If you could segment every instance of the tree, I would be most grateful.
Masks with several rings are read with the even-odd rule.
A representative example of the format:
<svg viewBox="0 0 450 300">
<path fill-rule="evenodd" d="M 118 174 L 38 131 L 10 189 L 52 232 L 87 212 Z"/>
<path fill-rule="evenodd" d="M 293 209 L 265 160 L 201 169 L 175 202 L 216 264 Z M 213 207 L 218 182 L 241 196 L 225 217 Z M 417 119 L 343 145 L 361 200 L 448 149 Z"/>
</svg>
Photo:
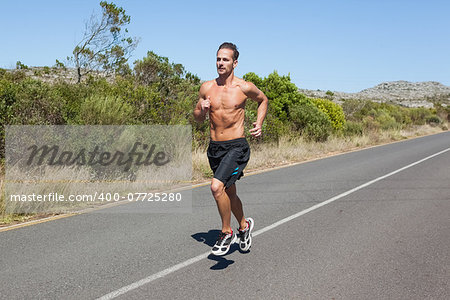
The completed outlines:
<svg viewBox="0 0 450 300">
<path fill-rule="evenodd" d="M 128 36 L 128 30 L 124 27 L 130 23 L 130 16 L 126 15 L 125 11 L 122 7 L 118 7 L 114 4 L 101 1 L 102 15 L 100 20 L 94 14 L 85 25 L 85 32 L 82 40 L 76 46 L 73 51 L 73 57 L 68 58 L 75 66 L 77 70 L 78 84 L 82 77 L 94 71 L 104 71 L 108 74 L 115 73 L 123 73 L 130 70 L 127 62 L 132 51 L 136 48 L 138 41 L 136 38 L 132 38 Z"/>
<path fill-rule="evenodd" d="M 274 113 L 275 116 L 280 120 L 284 122 L 289 120 L 289 108 L 306 97 L 303 94 L 299 93 L 296 85 L 291 82 L 290 75 L 285 76 L 281 76 L 275 71 L 263 79 L 251 72 L 246 74 L 243 76 L 244 80 L 253 82 L 258 88 L 262 90 L 269 100 L 270 104 L 269 111 Z"/>
</svg>

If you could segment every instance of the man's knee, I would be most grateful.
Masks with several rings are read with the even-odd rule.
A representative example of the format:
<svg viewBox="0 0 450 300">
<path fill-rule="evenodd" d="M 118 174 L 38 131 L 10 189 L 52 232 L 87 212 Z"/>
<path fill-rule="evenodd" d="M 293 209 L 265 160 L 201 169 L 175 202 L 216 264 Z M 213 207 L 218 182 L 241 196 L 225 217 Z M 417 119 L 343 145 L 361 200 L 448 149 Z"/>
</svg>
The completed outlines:
<svg viewBox="0 0 450 300">
<path fill-rule="evenodd" d="M 214 197 L 217 197 L 222 195 L 222 194 L 225 190 L 224 184 L 220 181 L 214 178 L 212 181 L 211 186 L 211 191 Z"/>
</svg>

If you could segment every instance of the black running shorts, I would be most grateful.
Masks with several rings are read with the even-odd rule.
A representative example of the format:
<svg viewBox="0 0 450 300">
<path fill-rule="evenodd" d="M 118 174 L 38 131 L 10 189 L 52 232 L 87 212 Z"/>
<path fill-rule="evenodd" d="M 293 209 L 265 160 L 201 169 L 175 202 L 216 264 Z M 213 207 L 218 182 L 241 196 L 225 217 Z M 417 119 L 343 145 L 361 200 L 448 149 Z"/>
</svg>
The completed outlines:
<svg viewBox="0 0 450 300">
<path fill-rule="evenodd" d="M 247 164 L 250 157 L 250 148 L 245 138 L 236 139 L 225 141 L 212 141 L 211 139 L 207 152 L 207 154 L 210 166 L 214 174 L 214 177 L 224 183 L 225 187 L 228 188 L 244 175 L 243 170 Z"/>
</svg>

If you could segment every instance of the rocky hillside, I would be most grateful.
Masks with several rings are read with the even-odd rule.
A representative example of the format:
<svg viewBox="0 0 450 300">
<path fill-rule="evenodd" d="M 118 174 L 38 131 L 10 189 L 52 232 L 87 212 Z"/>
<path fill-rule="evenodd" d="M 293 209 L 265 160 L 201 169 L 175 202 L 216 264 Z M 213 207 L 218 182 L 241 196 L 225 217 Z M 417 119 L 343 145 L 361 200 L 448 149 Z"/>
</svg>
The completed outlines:
<svg viewBox="0 0 450 300">
<path fill-rule="evenodd" d="M 324 91 L 316 91 L 312 90 L 300 89 L 300 92 L 312 97 L 328 98 L 337 101 L 347 99 L 351 99 L 370 100 L 384 102 L 393 102 L 404 106 L 413 107 L 434 107 L 432 102 L 437 100 L 446 105 L 450 105 L 450 87 L 437 82 L 430 81 L 425 82 L 392 81 L 394 82 L 385 82 L 371 88 L 365 89 L 357 93 L 351 93 Z"/>
<path fill-rule="evenodd" d="M 77 83 L 77 70 L 73 68 L 67 68 L 45 67 L 27 67 L 24 69 L 18 70 L 14 69 L 5 71 L 10 72 L 15 72 L 19 71 L 24 73 L 26 76 L 43 81 L 49 83 L 54 83 L 60 81 L 71 83 Z M 98 77 L 102 77 L 107 78 L 108 81 L 112 81 L 112 77 L 105 72 L 93 71 L 91 74 Z M 84 81 L 89 76 L 84 76 L 83 79 Z"/>
</svg>

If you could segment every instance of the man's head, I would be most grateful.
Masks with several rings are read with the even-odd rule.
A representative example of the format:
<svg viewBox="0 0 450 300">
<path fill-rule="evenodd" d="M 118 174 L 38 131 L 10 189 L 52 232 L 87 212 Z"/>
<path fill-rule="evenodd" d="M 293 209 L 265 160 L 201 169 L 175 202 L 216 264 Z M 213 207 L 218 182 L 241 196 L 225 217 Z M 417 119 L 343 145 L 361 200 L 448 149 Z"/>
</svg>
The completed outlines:
<svg viewBox="0 0 450 300">
<path fill-rule="evenodd" d="M 226 75 L 232 73 L 238 62 L 237 60 L 239 55 L 237 48 L 233 43 L 225 42 L 219 46 L 217 53 L 217 58 L 216 63 L 217 71 L 219 75 Z"/>
<path fill-rule="evenodd" d="M 237 46 L 235 44 L 228 42 L 223 42 L 219 47 L 218 52 L 222 49 L 229 49 L 233 51 L 233 60 L 238 60 L 239 55 L 239 51 L 237 50 Z"/>
</svg>

